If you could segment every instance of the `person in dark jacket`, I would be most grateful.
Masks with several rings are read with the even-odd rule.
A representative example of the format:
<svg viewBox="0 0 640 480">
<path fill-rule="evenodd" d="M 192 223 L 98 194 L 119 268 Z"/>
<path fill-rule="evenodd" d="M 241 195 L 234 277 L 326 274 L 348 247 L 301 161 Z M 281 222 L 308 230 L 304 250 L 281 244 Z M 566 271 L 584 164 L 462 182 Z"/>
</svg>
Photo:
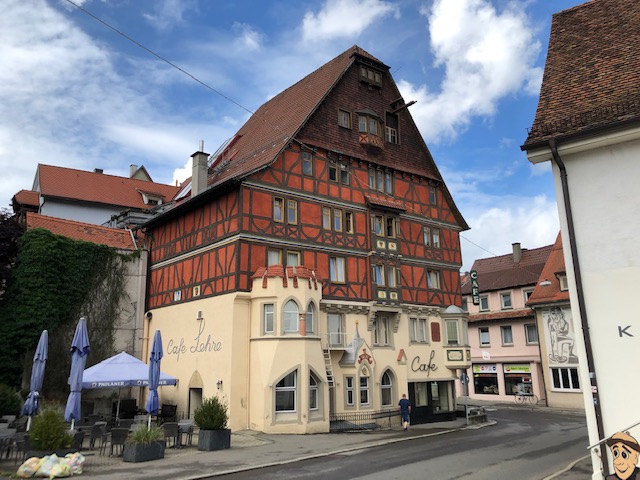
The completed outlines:
<svg viewBox="0 0 640 480">
<path fill-rule="evenodd" d="M 410 401 L 406 398 L 406 394 L 402 394 L 402 398 L 399 402 L 401 416 L 404 430 L 407 430 L 409 425 L 410 420 L 411 406 Z"/>
</svg>

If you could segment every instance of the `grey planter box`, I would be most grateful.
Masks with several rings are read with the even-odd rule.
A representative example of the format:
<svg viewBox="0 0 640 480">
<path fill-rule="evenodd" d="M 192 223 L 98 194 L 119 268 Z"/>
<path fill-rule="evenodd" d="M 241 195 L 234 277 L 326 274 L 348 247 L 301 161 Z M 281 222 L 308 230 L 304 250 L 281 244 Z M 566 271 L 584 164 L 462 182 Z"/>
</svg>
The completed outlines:
<svg viewBox="0 0 640 480">
<path fill-rule="evenodd" d="M 216 450 L 229 449 L 230 447 L 231 429 L 213 430 L 204 430 L 200 429 L 198 435 L 198 450 L 203 451 L 212 451 Z"/>
<path fill-rule="evenodd" d="M 125 443 L 123 451 L 123 461 L 126 462 L 134 462 L 132 463 L 149 461 L 164 458 L 165 452 L 165 440 L 159 440 L 149 444 L 129 443 Z"/>
</svg>

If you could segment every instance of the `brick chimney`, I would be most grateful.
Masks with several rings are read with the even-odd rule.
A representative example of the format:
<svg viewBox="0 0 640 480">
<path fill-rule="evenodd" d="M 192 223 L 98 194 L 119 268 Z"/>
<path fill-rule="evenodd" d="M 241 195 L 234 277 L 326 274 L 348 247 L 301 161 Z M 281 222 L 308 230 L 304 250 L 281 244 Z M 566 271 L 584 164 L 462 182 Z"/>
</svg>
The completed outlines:
<svg viewBox="0 0 640 480">
<path fill-rule="evenodd" d="M 513 259 L 514 263 L 519 263 L 522 257 L 522 253 L 521 244 L 519 243 L 514 243 L 512 244 L 513 252 Z"/>
<path fill-rule="evenodd" d="M 200 150 L 191 155 L 192 161 L 192 177 L 191 196 L 192 198 L 201 193 L 207 188 L 208 166 L 208 160 L 209 154 L 204 152 L 204 141 L 200 141 L 199 149 Z"/>
</svg>

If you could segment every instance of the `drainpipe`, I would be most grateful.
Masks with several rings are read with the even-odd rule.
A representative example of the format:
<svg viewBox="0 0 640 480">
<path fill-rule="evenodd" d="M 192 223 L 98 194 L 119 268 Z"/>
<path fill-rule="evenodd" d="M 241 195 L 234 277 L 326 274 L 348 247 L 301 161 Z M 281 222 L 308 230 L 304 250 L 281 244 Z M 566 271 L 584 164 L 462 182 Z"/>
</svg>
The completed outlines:
<svg viewBox="0 0 640 480">
<path fill-rule="evenodd" d="M 551 138 L 548 143 L 554 161 L 559 168 L 562 192 L 563 196 L 573 266 L 575 276 L 578 304 L 585 347 L 593 402 L 595 411 L 598 436 L 599 440 L 605 438 L 599 395 L 589 328 L 579 261 L 576 243 L 576 239 L 571 207 L 567 174 L 566 168 L 558 152 L 556 138 Z M 600 446 L 602 464 L 605 475 L 609 474 L 609 465 L 606 447 Z"/>
</svg>

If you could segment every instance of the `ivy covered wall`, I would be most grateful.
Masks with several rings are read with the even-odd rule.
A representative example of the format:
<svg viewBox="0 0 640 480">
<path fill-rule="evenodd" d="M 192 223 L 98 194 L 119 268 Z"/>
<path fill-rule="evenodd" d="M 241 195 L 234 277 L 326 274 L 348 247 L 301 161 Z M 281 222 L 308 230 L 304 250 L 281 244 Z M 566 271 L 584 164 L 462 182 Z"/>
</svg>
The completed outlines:
<svg viewBox="0 0 640 480">
<path fill-rule="evenodd" d="M 65 399 L 69 391 L 67 382 L 70 366 L 70 346 L 76 324 L 81 316 L 85 316 L 91 345 L 87 366 L 114 354 L 114 336 L 120 312 L 120 305 L 125 292 L 125 278 L 126 264 L 134 255 L 124 255 L 108 246 L 74 240 L 53 234 L 45 229 L 35 229 L 27 232 L 20 238 L 18 254 L 6 292 L 0 305 L 0 363 L 3 367 L 0 371 L 0 383 L 28 388 L 33 352 L 42 330 L 49 330 L 49 356 L 47 362 L 42 393 L 48 400 Z"/>
</svg>

